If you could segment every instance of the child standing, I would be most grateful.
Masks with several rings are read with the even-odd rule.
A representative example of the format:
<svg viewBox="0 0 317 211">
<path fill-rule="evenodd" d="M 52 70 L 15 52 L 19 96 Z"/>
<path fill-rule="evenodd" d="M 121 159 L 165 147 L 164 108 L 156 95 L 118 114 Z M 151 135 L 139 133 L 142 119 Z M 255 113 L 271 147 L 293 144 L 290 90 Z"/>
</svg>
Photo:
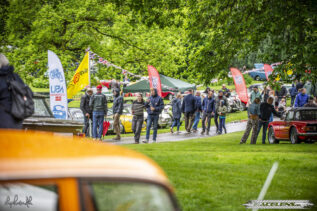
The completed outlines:
<svg viewBox="0 0 317 211">
<path fill-rule="evenodd" d="M 226 114 L 227 112 L 227 108 L 224 104 L 224 100 L 222 100 L 220 101 L 220 105 L 217 109 L 217 114 L 219 115 L 219 119 L 220 123 L 218 134 L 222 134 L 222 129 L 224 129 L 224 132 L 227 133 L 225 125 Z"/>
</svg>

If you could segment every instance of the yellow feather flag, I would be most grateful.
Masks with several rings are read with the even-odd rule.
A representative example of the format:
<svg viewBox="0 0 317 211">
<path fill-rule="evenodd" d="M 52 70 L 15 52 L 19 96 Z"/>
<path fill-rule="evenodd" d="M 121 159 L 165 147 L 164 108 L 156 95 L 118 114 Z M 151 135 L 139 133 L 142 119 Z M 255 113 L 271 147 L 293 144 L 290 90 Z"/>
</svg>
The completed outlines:
<svg viewBox="0 0 317 211">
<path fill-rule="evenodd" d="M 89 85 L 89 53 L 87 52 L 85 56 L 75 73 L 72 79 L 69 83 L 67 89 L 67 96 L 69 99 L 71 98 L 88 85 Z"/>
</svg>

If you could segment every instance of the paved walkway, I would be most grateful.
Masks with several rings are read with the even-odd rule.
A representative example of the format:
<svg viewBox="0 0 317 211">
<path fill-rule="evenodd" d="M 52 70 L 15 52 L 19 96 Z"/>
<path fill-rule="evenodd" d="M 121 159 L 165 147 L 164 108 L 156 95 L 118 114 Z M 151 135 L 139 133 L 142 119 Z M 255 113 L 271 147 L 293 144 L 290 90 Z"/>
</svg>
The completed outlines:
<svg viewBox="0 0 317 211">
<path fill-rule="evenodd" d="M 201 129 L 196 133 L 192 133 L 188 134 L 187 132 L 183 131 L 182 131 L 178 134 L 174 132 L 173 134 L 169 133 L 158 134 L 157 137 L 157 143 L 164 142 L 171 142 L 188 140 L 202 138 L 217 136 L 216 131 L 216 127 L 212 126 L 210 131 L 210 135 L 209 136 L 200 134 L 201 130 Z M 245 130 L 247 121 L 238 121 L 240 122 L 236 122 L 228 123 L 226 126 L 228 134 L 229 133 L 231 133 Z M 127 144 L 133 144 L 134 142 L 134 137 L 132 136 L 130 137 L 122 137 L 120 141 L 106 140 L 104 140 L 104 142 L 109 143 L 120 145 Z M 141 136 L 140 142 L 144 141 L 145 140 L 145 136 Z M 154 131 L 151 131 L 150 142 L 151 144 L 152 132 Z"/>
</svg>

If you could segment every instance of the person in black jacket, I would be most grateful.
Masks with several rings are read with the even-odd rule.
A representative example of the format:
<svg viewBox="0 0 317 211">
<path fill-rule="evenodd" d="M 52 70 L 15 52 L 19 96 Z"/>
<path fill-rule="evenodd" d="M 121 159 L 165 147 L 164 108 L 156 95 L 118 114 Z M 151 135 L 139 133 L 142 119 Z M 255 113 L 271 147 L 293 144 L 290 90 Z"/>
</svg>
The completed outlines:
<svg viewBox="0 0 317 211">
<path fill-rule="evenodd" d="M 7 84 L 8 77 L 12 76 L 21 83 L 24 83 L 18 74 L 14 73 L 14 67 L 10 65 L 8 59 L 2 54 L 0 54 L 0 121 L 0 128 L 5 128 L 22 129 L 22 120 L 18 120 L 13 117 L 11 113 L 12 100 L 11 99 L 11 92 L 9 91 L 8 82 Z"/>
<path fill-rule="evenodd" d="M 259 120 L 257 137 L 260 131 L 261 131 L 261 127 L 263 126 L 262 143 L 263 144 L 265 144 L 266 136 L 266 134 L 270 118 L 272 113 L 277 116 L 280 117 L 282 116 L 277 112 L 276 111 L 273 105 L 272 105 L 274 100 L 273 97 L 269 97 L 267 101 L 268 102 L 265 102 L 261 103 L 260 108 L 260 115 Z M 257 139 L 256 137 L 255 142 Z"/>
<path fill-rule="evenodd" d="M 182 105 L 182 112 L 184 113 L 185 123 L 185 128 L 188 133 L 190 133 L 194 120 L 195 114 L 194 116 L 196 109 L 196 99 L 193 95 L 193 90 L 189 90 L 189 94 L 186 96 L 184 98 Z"/>
<path fill-rule="evenodd" d="M 90 107 L 89 106 L 90 99 L 93 93 L 93 90 L 90 88 L 88 88 L 85 94 L 81 98 L 80 104 L 80 108 L 83 113 L 84 117 L 84 124 L 83 133 L 85 133 L 85 136 L 88 137 L 92 134 L 89 134 L 90 127 L 89 129 L 89 119 L 92 119 L 92 111 Z"/>
<path fill-rule="evenodd" d="M 143 123 L 144 121 L 144 115 L 145 103 L 143 99 L 143 97 L 141 93 L 140 92 L 137 96 L 137 100 L 133 101 L 132 106 L 132 112 L 133 116 L 132 123 L 132 130 L 134 134 L 135 144 L 139 144 L 139 141 Z"/>
<path fill-rule="evenodd" d="M 120 134 L 120 117 L 123 111 L 123 98 L 120 94 L 120 89 L 116 88 L 113 91 L 114 98 L 113 105 L 113 112 L 114 126 L 114 130 L 116 134 L 116 137 L 112 139 L 114 140 L 118 140 L 117 141 L 121 139 Z"/>
<path fill-rule="evenodd" d="M 145 143 L 149 143 L 150 131 L 153 123 L 153 142 L 156 143 L 157 133 L 158 124 L 159 116 L 162 111 L 164 108 L 164 103 L 163 99 L 159 96 L 156 89 L 152 88 L 151 89 L 151 96 L 147 101 L 145 104 L 145 109 L 146 107 L 148 115 L 147 119 L 146 138 L 146 140 L 142 142 Z"/>
</svg>

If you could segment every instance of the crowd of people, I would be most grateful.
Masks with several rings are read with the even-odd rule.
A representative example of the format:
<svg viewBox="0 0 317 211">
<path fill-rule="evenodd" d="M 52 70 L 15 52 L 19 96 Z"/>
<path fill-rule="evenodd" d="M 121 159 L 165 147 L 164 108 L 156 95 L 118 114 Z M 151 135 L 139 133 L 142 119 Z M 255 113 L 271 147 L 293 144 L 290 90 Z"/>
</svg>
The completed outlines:
<svg viewBox="0 0 317 211">
<path fill-rule="evenodd" d="M 266 139 L 267 131 L 269 123 L 273 121 L 273 116 L 281 117 L 287 109 L 286 98 L 288 93 L 286 87 L 284 86 L 277 90 L 273 90 L 266 86 L 261 94 L 257 86 L 254 86 L 250 96 L 250 101 L 248 107 L 248 120 L 246 129 L 244 134 L 241 139 L 240 144 L 244 144 L 249 136 L 252 129 L 251 144 L 256 144 L 257 137 L 263 127 L 262 134 L 262 144 L 266 144 Z M 291 99 L 291 103 L 290 107 L 317 107 L 317 98 L 313 94 L 313 88 L 310 81 L 308 81 L 304 84 L 300 81 L 296 81 L 289 90 L 289 92 Z"/>
</svg>

